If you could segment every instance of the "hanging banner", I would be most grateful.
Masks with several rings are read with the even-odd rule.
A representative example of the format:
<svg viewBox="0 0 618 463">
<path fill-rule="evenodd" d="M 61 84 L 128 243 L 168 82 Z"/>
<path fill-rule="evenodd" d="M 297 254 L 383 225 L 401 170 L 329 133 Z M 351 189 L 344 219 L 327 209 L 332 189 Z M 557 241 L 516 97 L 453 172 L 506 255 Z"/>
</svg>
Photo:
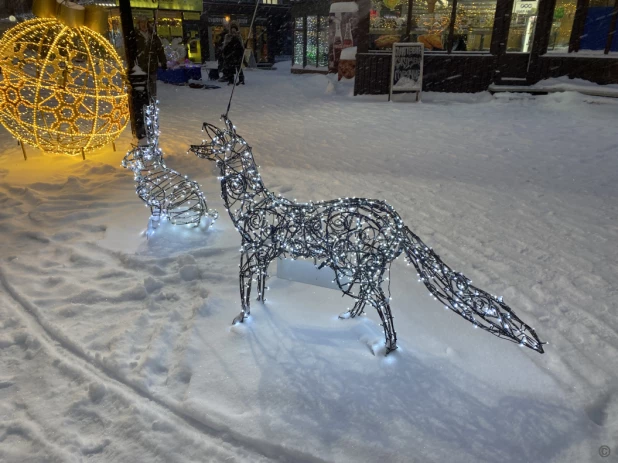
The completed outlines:
<svg viewBox="0 0 618 463">
<path fill-rule="evenodd" d="M 329 73 L 338 73 L 339 63 L 341 54 L 344 49 L 354 47 L 358 45 L 358 35 L 359 7 L 357 2 L 353 1 L 339 1 L 330 5 L 329 23 Z"/>
<path fill-rule="evenodd" d="M 423 55 L 424 47 L 422 43 L 393 43 L 391 74 L 391 81 L 389 99 L 390 100 L 393 94 L 415 92 L 417 101 L 419 100 L 422 89 L 423 61 Z"/>
</svg>

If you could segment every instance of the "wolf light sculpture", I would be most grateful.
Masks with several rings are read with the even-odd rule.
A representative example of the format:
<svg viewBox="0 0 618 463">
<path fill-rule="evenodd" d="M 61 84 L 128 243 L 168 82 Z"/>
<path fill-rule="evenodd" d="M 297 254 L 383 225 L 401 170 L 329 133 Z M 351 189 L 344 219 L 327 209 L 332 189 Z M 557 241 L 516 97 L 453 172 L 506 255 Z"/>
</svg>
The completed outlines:
<svg viewBox="0 0 618 463">
<path fill-rule="evenodd" d="M 151 235 L 161 219 L 166 217 L 172 224 L 181 225 L 185 224 L 198 226 L 202 217 L 207 214 L 215 221 L 218 214 L 215 210 L 208 211 L 206 201 L 203 193 L 196 182 L 190 180 L 175 170 L 167 168 L 163 159 L 163 153 L 158 144 L 159 137 L 158 106 L 157 101 L 153 101 L 148 105 L 144 107 L 144 115 L 146 131 L 146 145 L 138 146 L 128 152 L 122 162 L 122 166 L 133 170 L 136 183 L 136 193 L 151 209 L 151 217 L 149 223 L 148 235 Z"/>
<path fill-rule="evenodd" d="M 534 330 L 518 318 L 503 300 L 473 286 L 465 276 L 452 270 L 406 226 L 395 210 L 383 200 L 347 198 L 299 204 L 271 193 L 263 184 L 250 147 L 237 133 L 231 121 L 223 115 L 225 129 L 221 130 L 213 125 L 205 123 L 203 128 L 211 139 L 189 149 L 199 157 L 215 161 L 220 169 L 222 198 L 233 222 L 242 238 L 239 279 L 242 310 L 233 322 L 242 322 L 250 313 L 250 296 L 253 277 L 257 277 L 258 300 L 263 300 L 268 266 L 277 257 L 310 258 L 321 268 L 327 266 L 334 270 L 337 284 L 344 294 L 357 300 L 352 308 L 340 318 L 356 317 L 369 304 L 377 310 L 384 330 L 387 354 L 397 348 L 397 338 L 388 297 L 383 288 L 384 274 L 394 259 L 404 252 L 408 261 L 415 266 L 420 280 L 435 299 L 479 328 L 543 354 L 543 347 Z"/>
</svg>

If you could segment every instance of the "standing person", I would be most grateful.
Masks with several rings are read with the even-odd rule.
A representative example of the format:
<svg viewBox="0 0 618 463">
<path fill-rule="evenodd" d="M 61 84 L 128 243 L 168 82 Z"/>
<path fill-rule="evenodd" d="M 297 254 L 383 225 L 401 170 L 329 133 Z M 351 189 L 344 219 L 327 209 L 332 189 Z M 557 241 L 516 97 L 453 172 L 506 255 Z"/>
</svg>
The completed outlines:
<svg viewBox="0 0 618 463">
<path fill-rule="evenodd" d="M 235 22 L 230 22 L 229 33 L 225 36 L 223 48 L 224 70 L 224 76 L 228 80 L 228 85 L 233 84 L 236 72 L 240 67 L 238 84 L 245 84 L 243 71 L 242 70 L 242 64 L 244 49 L 239 31 L 239 25 Z"/>
<path fill-rule="evenodd" d="M 215 58 L 218 62 L 218 72 L 223 74 L 224 70 L 224 61 L 223 50 L 225 38 L 228 33 L 227 27 L 224 27 L 223 31 L 221 32 L 215 45 Z M 228 80 L 225 76 L 217 79 L 221 82 Z"/>
<path fill-rule="evenodd" d="M 157 69 L 160 62 L 162 69 L 167 70 L 167 63 L 162 43 L 158 35 L 154 33 L 146 18 L 142 17 L 138 19 L 138 30 L 136 33 L 137 51 L 138 50 L 137 58 L 138 64 L 143 71 L 147 73 L 148 77 L 147 92 L 148 102 L 153 98 L 156 99 L 156 92 Z"/>
</svg>

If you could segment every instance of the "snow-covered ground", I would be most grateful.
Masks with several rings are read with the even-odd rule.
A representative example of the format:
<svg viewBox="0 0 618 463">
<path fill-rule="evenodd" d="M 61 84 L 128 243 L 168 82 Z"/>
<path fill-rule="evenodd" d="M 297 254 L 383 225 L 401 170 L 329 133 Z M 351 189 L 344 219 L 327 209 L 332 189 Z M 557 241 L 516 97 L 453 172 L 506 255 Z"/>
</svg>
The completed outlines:
<svg viewBox="0 0 618 463">
<path fill-rule="evenodd" d="M 222 214 L 212 229 L 162 226 L 149 241 L 143 235 L 149 213 L 134 192 L 133 175 L 119 164 L 131 140 L 128 131 L 116 143 L 120 151 L 104 150 L 87 158 L 45 157 L 30 149 L 27 163 L 4 128 L 0 135 L 0 462 L 223 462 L 578 462 L 618 461 L 618 135 L 616 129 L 618 101 L 568 92 L 543 96 L 424 94 L 422 104 L 386 103 L 386 97 L 351 97 L 349 84 L 331 85 L 325 76 L 289 74 L 289 67 L 278 63 L 279 71 L 246 72 L 247 85 L 237 89 L 231 116 L 241 135 L 252 145 L 266 186 L 298 201 L 360 196 L 384 199 L 394 206 L 408 225 L 449 264 L 489 292 L 500 295 L 548 344 L 544 356 L 488 335 L 434 302 L 402 259 L 393 265 L 391 287 L 400 349 L 387 357 L 372 354 L 371 346 L 383 340 L 376 313 L 345 321 L 336 317 L 352 303 L 333 290 L 271 277 L 266 304 L 253 302 L 252 316 L 244 325 L 229 326 L 239 309 L 237 270 L 240 240 L 223 208 L 213 165 L 185 153 L 189 144 L 201 142 L 201 121 L 217 122 L 227 103 L 230 89 L 200 90 L 160 84 L 162 146 L 169 166 L 201 182 L 209 203 Z M 598 455 L 602 444 L 612 449 L 608 459 Z"/>
</svg>

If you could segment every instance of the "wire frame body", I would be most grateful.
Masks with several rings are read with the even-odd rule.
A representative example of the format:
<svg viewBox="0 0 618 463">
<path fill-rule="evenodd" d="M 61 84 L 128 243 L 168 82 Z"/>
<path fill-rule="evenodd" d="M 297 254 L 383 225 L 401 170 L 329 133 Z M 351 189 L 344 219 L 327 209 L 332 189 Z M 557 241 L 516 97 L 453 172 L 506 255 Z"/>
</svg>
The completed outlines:
<svg viewBox="0 0 618 463">
<path fill-rule="evenodd" d="M 237 133 L 231 121 L 223 115 L 225 130 L 209 124 L 202 126 L 211 140 L 205 140 L 202 145 L 194 145 L 189 149 L 200 158 L 215 161 L 220 168 L 222 196 L 230 216 L 242 239 L 239 280 L 242 310 L 235 320 L 242 322 L 250 312 L 250 296 L 253 278 L 257 279 L 259 300 L 264 300 L 265 283 L 270 262 L 279 257 L 303 258 L 312 259 L 319 268 L 328 266 L 335 272 L 337 284 L 343 293 L 355 299 L 355 305 L 339 317 L 350 318 L 363 313 L 367 303 L 377 310 L 384 330 L 387 353 L 397 348 L 397 336 L 391 311 L 389 288 L 387 283 L 391 262 L 403 254 L 408 262 L 416 268 L 419 281 L 424 284 L 433 298 L 470 322 L 474 326 L 543 354 L 543 347 L 534 330 L 518 318 L 512 310 L 502 299 L 473 286 L 468 278 L 449 267 L 405 225 L 398 213 L 385 201 L 361 198 L 341 198 L 329 201 L 297 203 L 270 192 L 264 185 L 255 163 L 251 148 Z"/>
<path fill-rule="evenodd" d="M 144 109 L 144 114 L 147 144 L 143 146 L 138 146 L 128 152 L 122 162 L 122 166 L 133 170 L 136 183 L 136 193 L 151 209 L 151 222 L 158 223 L 162 218 L 176 225 L 191 225 L 198 226 L 203 216 L 208 214 L 213 220 L 212 224 L 217 217 L 217 211 L 208 211 L 207 204 L 203 193 L 196 182 L 174 170 L 167 167 L 163 158 L 163 153 L 159 146 L 158 104 L 154 101 Z"/>
<path fill-rule="evenodd" d="M 109 42 L 101 35 L 86 27 L 69 27 L 54 19 L 42 19 L 36 18 L 19 24 L 6 32 L 0 42 L 0 121 L 8 131 L 18 139 L 47 153 L 82 154 L 99 148 L 115 140 L 125 128 L 129 120 L 128 97 L 125 74 L 121 60 Z"/>
</svg>

